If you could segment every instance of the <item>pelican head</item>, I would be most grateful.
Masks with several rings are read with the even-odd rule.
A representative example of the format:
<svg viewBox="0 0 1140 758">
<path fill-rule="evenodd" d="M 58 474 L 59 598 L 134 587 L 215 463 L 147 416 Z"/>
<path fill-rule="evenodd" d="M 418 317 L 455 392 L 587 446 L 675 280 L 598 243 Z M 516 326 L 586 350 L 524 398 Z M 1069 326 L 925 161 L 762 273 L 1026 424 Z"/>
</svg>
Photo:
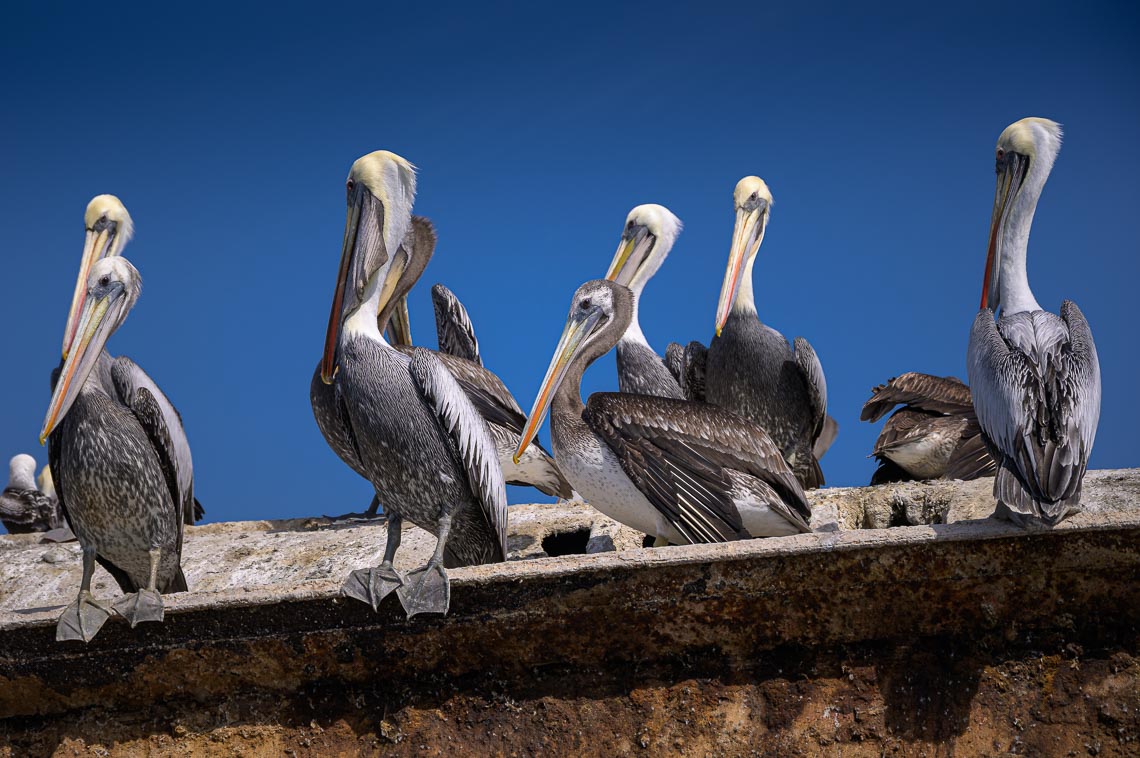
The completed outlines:
<svg viewBox="0 0 1140 758">
<path fill-rule="evenodd" d="M 629 212 L 619 245 L 606 275 L 607 280 L 615 281 L 629 288 L 636 294 L 640 294 L 646 283 L 656 272 L 665 260 L 682 228 L 681 220 L 661 204 L 644 204 L 634 208 Z"/>
<path fill-rule="evenodd" d="M 383 270 L 379 310 L 383 309 L 407 263 L 407 256 L 395 256 L 411 227 L 411 212 L 416 190 L 415 167 L 402 157 L 387 151 L 376 151 L 358 159 L 352 166 L 347 181 L 347 216 L 337 283 L 329 320 L 321 371 L 323 382 L 332 383 L 336 365 L 336 354 L 340 331 L 346 319 L 366 302 L 365 292 L 375 276 Z"/>
<path fill-rule="evenodd" d="M 751 267 L 764 236 L 772 203 L 772 196 L 765 182 L 757 176 L 748 176 L 738 182 L 734 191 L 734 201 L 736 217 L 729 258 L 718 304 L 715 327 L 718 336 L 727 320 L 741 283 L 743 271 L 747 277 L 751 275 Z"/>
<path fill-rule="evenodd" d="M 578 379 L 586 366 L 612 349 L 631 322 L 634 305 L 634 295 L 626 286 L 607 280 L 592 280 L 581 285 L 574 295 L 565 327 L 526 423 L 513 459 L 517 463 L 540 428 L 552 400 L 572 368 L 578 366 Z"/>
<path fill-rule="evenodd" d="M 85 291 L 84 306 L 78 321 L 76 339 L 60 371 L 40 435 L 41 445 L 67 413 L 87 378 L 96 365 L 108 339 L 121 325 L 137 301 L 141 291 L 141 277 L 133 265 L 121 256 L 98 259 L 91 268 Z"/>
<path fill-rule="evenodd" d="M 11 458 L 9 468 L 9 481 L 8 486 L 20 489 L 31 490 L 36 489 L 35 480 L 36 461 L 32 456 L 25 454 L 19 454 Z"/>
<path fill-rule="evenodd" d="M 1016 243 L 1009 235 L 1021 231 L 1012 229 L 1011 218 L 1031 219 L 1041 190 L 1051 170 L 1060 149 L 1062 138 L 1062 125 L 1048 119 L 1032 117 L 1020 120 L 1010 125 L 1001 134 L 996 145 L 996 168 L 997 180 L 980 308 L 989 308 L 996 311 L 1002 302 L 999 281 L 1003 251 Z"/>
<path fill-rule="evenodd" d="M 96 196 L 89 202 L 85 214 L 86 237 L 75 290 L 68 317 L 63 344 L 62 353 L 66 359 L 74 338 L 78 315 L 82 309 L 89 273 L 94 262 L 102 258 L 121 255 L 123 249 L 133 234 L 133 222 L 123 203 L 114 195 L 105 194 Z"/>
</svg>

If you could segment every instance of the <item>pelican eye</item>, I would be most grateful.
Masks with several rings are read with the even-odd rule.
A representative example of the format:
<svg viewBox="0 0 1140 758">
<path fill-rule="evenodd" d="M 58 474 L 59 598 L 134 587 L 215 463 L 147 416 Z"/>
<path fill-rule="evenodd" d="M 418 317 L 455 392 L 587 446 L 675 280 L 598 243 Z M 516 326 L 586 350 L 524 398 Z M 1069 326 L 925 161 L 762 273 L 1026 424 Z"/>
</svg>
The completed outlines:
<svg viewBox="0 0 1140 758">
<path fill-rule="evenodd" d="M 98 282 L 100 286 L 105 287 L 109 286 L 110 282 L 110 278 L 109 275 L 103 275 Z"/>
<path fill-rule="evenodd" d="M 588 298 L 584 298 L 580 303 L 580 307 L 582 310 L 586 310 L 590 308 L 591 304 L 591 300 Z"/>
<path fill-rule="evenodd" d="M 350 179 L 346 184 L 346 193 L 351 194 L 354 189 L 355 185 L 354 181 Z"/>
</svg>

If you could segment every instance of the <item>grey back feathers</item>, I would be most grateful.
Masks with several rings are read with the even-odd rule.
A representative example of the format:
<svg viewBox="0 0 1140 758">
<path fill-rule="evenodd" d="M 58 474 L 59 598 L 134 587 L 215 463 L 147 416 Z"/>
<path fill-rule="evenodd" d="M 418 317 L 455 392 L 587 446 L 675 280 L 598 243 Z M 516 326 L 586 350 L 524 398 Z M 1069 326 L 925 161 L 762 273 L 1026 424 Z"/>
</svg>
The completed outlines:
<svg viewBox="0 0 1140 758">
<path fill-rule="evenodd" d="M 1098 426 L 1101 397 L 1100 366 L 1091 332 L 1081 311 L 1072 301 L 1063 301 L 1060 317 L 1044 311 L 1026 311 L 999 318 L 995 323 L 992 312 L 984 308 L 975 318 L 968 351 L 968 367 L 975 411 L 991 452 L 1000 465 L 993 490 L 1005 515 L 1018 522 L 1038 520 L 1053 526 L 1080 507 L 1081 485 Z"/>
</svg>

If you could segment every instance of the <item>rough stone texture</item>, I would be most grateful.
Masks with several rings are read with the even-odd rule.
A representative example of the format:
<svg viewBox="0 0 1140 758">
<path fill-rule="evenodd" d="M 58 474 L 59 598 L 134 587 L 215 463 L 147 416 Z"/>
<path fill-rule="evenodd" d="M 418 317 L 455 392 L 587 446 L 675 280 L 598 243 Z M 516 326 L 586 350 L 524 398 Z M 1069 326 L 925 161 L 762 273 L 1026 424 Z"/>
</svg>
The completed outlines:
<svg viewBox="0 0 1140 758">
<path fill-rule="evenodd" d="M 451 615 L 404 621 L 394 600 L 377 612 L 337 596 L 343 555 L 368 564 L 383 546 L 383 527 L 319 529 L 217 525 L 194 530 L 204 557 L 190 573 L 196 591 L 170 597 L 167 621 L 133 629 L 112 620 L 89 646 L 53 642 L 55 608 L 0 615 L 0 755 L 282 755 L 391 754 L 530 755 L 545 751 L 582 754 L 861 755 L 1136 755 L 1140 732 L 1140 471 L 1090 474 L 1086 494 L 1089 510 L 1052 530 L 1023 531 L 1004 522 L 968 520 L 991 508 L 989 482 L 894 486 L 815 493 L 820 532 L 787 538 L 546 558 L 454 570 Z M 512 511 L 512 556 L 520 557 L 639 539 L 598 525 L 591 511 L 574 507 Z M 260 548 L 232 557 L 246 571 L 243 590 L 228 582 L 224 564 L 206 553 L 232 550 L 242 532 Z M 53 548 L 0 539 L 0 564 L 34 548 L 41 572 L 68 564 L 41 560 Z M 959 522 L 885 529 L 849 529 L 885 519 L 887 524 L 922 518 Z M 304 549 L 308 566 L 287 566 Z"/>
</svg>

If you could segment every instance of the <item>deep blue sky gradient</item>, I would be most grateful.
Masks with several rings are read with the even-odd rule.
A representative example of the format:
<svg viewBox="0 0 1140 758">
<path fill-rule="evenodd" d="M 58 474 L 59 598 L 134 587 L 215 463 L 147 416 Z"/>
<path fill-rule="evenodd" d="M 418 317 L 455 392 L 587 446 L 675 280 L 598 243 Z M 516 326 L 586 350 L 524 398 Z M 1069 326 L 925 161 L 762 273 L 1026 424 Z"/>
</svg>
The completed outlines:
<svg viewBox="0 0 1140 758">
<path fill-rule="evenodd" d="M 879 429 L 857 421 L 870 387 L 908 369 L 963 376 L 967 332 L 977 306 L 993 190 L 993 147 L 1002 128 L 1024 115 L 1048 116 L 1064 123 L 1067 139 L 1035 219 L 1029 267 L 1035 294 L 1052 311 L 1067 297 L 1078 301 L 1094 329 L 1103 372 L 1104 402 L 1093 466 L 1137 466 L 1137 232 L 1140 203 L 1140 14 L 1128 4 L 994 5 L 836 7 L 701 3 L 695 10 L 658 3 L 479 6 L 475 4 L 276 4 L 268 11 L 233 3 L 172 7 L 32 4 L 6 9 L 0 47 L 5 94 L 0 116 L 0 227 L 3 231 L 5 370 L 0 376 L 0 456 L 47 453 L 36 444 L 80 254 L 84 205 L 95 193 L 117 193 L 133 215 L 138 233 L 126 252 L 145 278 L 141 302 L 108 347 L 136 359 L 157 379 L 183 413 L 194 450 L 198 492 L 211 520 L 300 516 L 364 506 L 371 487 L 334 458 L 312 420 L 307 388 L 321 348 L 343 229 L 345 176 L 354 158 L 378 148 L 392 149 L 420 167 L 417 211 L 436 221 L 440 247 L 411 303 L 415 339 L 434 347 L 428 284 L 442 280 L 460 296 L 472 315 L 487 362 L 529 409 L 578 284 L 604 274 L 631 206 L 662 202 L 683 219 L 686 231 L 642 299 L 641 322 L 652 344 L 709 338 L 731 233 L 733 185 L 754 172 L 770 184 L 776 205 L 754 274 L 760 315 L 787 336 L 806 335 L 822 359 L 841 436 L 822 463 L 830 485 L 862 485 L 874 469 L 867 455 Z M 585 392 L 617 388 L 611 356 L 586 375 Z M 512 502 L 533 500 L 530 490 L 514 490 Z"/>
</svg>

